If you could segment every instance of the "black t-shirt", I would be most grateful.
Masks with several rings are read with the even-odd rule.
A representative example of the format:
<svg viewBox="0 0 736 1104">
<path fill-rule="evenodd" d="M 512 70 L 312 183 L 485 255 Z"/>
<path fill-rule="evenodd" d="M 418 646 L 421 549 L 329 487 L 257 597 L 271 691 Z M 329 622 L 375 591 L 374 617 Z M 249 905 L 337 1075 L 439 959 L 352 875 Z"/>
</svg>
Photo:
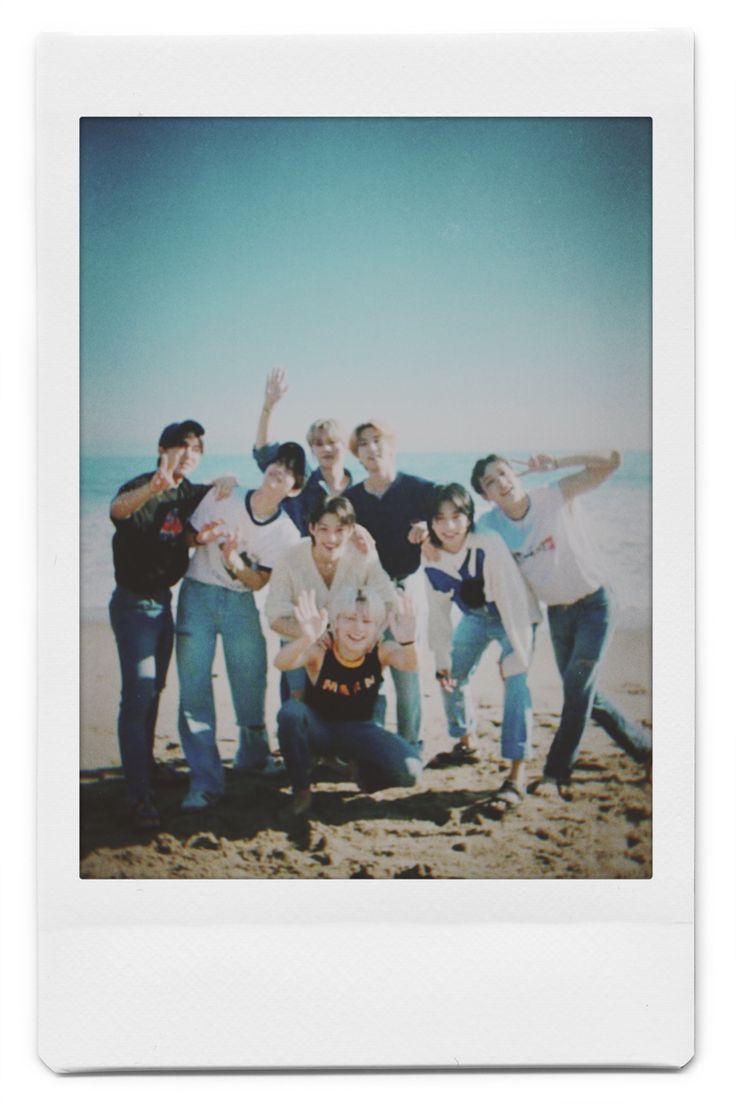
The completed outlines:
<svg viewBox="0 0 736 1104">
<path fill-rule="evenodd" d="M 362 660 L 352 664 L 341 662 L 334 653 L 334 644 L 325 654 L 318 678 L 314 685 L 308 677 L 304 700 L 319 716 L 328 721 L 355 721 L 372 719 L 380 686 L 383 679 L 377 644 Z"/>
<path fill-rule="evenodd" d="M 130 517 L 122 520 L 112 519 L 116 529 L 112 543 L 116 583 L 143 597 L 148 597 L 172 586 L 180 580 L 187 570 L 189 554 L 185 536 L 187 523 L 200 501 L 211 488 L 206 485 L 195 485 L 184 479 L 179 485 L 152 498 Z M 150 481 L 154 472 L 141 475 L 126 483 L 119 489 L 118 494 L 139 488 Z"/>
<path fill-rule="evenodd" d="M 394 481 L 381 497 L 370 493 L 362 483 L 348 489 L 344 494 L 352 503 L 356 513 L 357 521 L 369 531 L 375 540 L 378 554 L 383 567 L 391 579 L 400 580 L 412 574 L 419 568 L 421 559 L 421 546 L 409 543 L 408 534 L 414 520 L 425 520 L 430 509 L 434 485 L 430 482 L 421 478 L 399 472 Z"/>
</svg>

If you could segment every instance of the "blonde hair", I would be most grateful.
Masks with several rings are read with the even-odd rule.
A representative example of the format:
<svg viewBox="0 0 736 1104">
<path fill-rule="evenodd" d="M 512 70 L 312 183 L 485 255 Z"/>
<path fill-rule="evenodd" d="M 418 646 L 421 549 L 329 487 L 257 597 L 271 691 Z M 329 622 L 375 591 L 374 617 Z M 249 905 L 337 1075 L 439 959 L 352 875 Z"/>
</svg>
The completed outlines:
<svg viewBox="0 0 736 1104">
<path fill-rule="evenodd" d="M 306 437 L 307 442 L 311 448 L 319 434 L 331 435 L 344 443 L 344 435 L 341 428 L 336 420 L 331 418 L 317 420 L 311 424 L 307 432 Z"/>
<path fill-rule="evenodd" d="M 368 612 L 371 618 L 376 624 L 379 631 L 383 628 L 386 617 L 386 606 L 379 592 L 374 587 L 345 587 L 338 591 L 329 601 L 330 624 L 335 628 L 338 617 L 343 614 L 355 614 L 359 610 Z"/>
<path fill-rule="evenodd" d="M 357 458 L 358 452 L 358 440 L 362 433 L 367 429 L 372 429 L 381 437 L 387 439 L 393 448 L 395 444 L 395 433 L 386 423 L 378 420 L 369 420 L 358 425 L 353 431 L 350 436 L 348 444 L 350 450 Z"/>
</svg>

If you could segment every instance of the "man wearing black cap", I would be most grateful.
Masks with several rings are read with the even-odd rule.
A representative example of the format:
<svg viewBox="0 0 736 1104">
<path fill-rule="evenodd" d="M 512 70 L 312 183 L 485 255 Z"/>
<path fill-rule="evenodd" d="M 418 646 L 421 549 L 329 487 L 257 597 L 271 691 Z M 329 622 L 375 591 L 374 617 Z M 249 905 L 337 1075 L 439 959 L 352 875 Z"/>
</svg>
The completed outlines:
<svg viewBox="0 0 736 1104">
<path fill-rule="evenodd" d="M 201 462 L 204 428 L 192 419 L 166 426 L 159 439 L 157 470 L 140 475 L 122 486 L 111 504 L 110 515 L 114 525 L 113 551 L 116 585 L 110 604 L 110 618 L 119 651 L 122 679 L 122 689 L 118 725 L 120 753 L 135 825 L 144 828 L 158 827 L 159 817 L 152 800 L 152 784 L 157 768 L 152 755 L 159 700 L 172 652 L 174 637 L 170 588 L 180 580 L 188 567 L 190 537 L 187 533 L 187 521 L 211 486 L 191 483 L 188 478 Z M 201 528 L 195 540 L 202 545 L 217 537 L 217 524 Z"/>
</svg>

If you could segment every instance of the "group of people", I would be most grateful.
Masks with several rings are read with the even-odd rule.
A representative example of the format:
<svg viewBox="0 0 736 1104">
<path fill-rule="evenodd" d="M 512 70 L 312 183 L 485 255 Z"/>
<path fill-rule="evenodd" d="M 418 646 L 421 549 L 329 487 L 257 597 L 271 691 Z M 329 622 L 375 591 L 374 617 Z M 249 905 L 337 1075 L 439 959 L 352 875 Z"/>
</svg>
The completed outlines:
<svg viewBox="0 0 736 1104">
<path fill-rule="evenodd" d="M 629 755 L 642 765 L 651 762 L 651 736 L 628 720 L 596 690 L 601 663 L 612 628 L 610 596 L 578 515 L 577 497 L 601 484 L 621 463 L 616 451 L 555 458 L 539 454 L 523 464 L 491 453 L 476 462 L 469 477 L 473 490 L 492 507 L 476 521 L 473 497 L 458 482 L 442 485 L 396 470 L 394 433 L 382 421 L 361 422 L 346 441 L 333 418 L 312 423 L 306 437 L 317 465 L 310 475 L 302 445 L 271 440 L 271 413 L 288 391 L 284 370 L 274 369 L 268 376 L 253 454 L 263 474 L 259 486 L 245 490 L 224 477 L 204 485 L 190 481 L 204 451 L 204 428 L 192 419 L 166 426 L 159 439 L 157 467 L 121 486 L 111 505 L 116 586 L 109 608 L 123 675 L 117 734 L 133 823 L 149 830 L 161 823 L 153 794 L 168 772 L 152 755 L 158 705 L 175 642 L 180 689 L 179 734 L 191 775 L 182 809 L 194 811 L 214 807 L 224 794 L 226 778 L 217 745 L 212 670 L 219 633 L 239 731 L 234 770 L 277 779 L 287 774 L 293 791 L 290 816 L 303 817 L 312 804 L 312 771 L 316 760 L 328 760 L 366 792 L 416 784 L 425 769 L 476 761 L 477 724 L 469 681 L 490 643 L 499 644 L 503 705 L 501 748 L 509 772 L 489 803 L 490 815 L 500 818 L 531 793 L 571 797 L 569 779 L 590 714 Z M 541 776 L 527 785 L 525 767 L 533 718 L 527 678 L 544 605 L 564 692 L 561 718 Z M 422 569 L 428 596 L 428 635 L 452 747 L 424 764 L 416 614 L 405 584 Z M 282 760 L 272 754 L 264 719 L 268 651 L 253 593 L 267 586 L 263 616 L 282 644 L 273 662 L 281 674 L 277 737 Z M 386 728 L 386 700 L 381 688 L 386 668 L 395 682 L 397 732 Z M 524 472 L 578 469 L 547 486 L 525 489 Z M 344 465 L 348 448 L 366 473 L 358 483 Z M 182 579 L 175 626 L 171 608 L 171 588 Z"/>
</svg>

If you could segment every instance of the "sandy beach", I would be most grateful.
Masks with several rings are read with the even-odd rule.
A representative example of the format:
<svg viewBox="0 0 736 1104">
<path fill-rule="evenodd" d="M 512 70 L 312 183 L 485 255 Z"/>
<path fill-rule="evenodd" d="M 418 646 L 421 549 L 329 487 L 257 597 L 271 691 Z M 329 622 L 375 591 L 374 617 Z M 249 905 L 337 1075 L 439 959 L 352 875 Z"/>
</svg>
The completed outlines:
<svg viewBox="0 0 736 1104">
<path fill-rule="evenodd" d="M 178 808 L 187 788 L 187 770 L 178 739 L 176 721 L 178 690 L 174 660 L 161 704 L 156 743 L 156 757 L 175 766 L 179 777 L 156 794 L 163 823 L 160 830 L 143 834 L 128 826 L 115 730 L 120 676 L 113 634 L 107 624 L 82 625 L 81 876 L 88 878 L 643 878 L 651 877 L 651 787 L 642 768 L 627 758 L 598 726 L 589 723 L 575 773 L 575 796 L 572 802 L 528 796 L 519 809 L 499 821 L 492 820 L 483 807 L 504 776 L 499 744 L 501 687 L 493 656 L 487 654 L 473 679 L 480 720 L 479 763 L 425 772 L 419 787 L 368 796 L 327 773 L 317 777 L 314 805 L 308 823 L 296 830 L 281 825 L 278 815 L 289 802 L 289 788 L 243 778 L 228 770 L 227 795 L 214 811 L 184 814 Z M 650 635 L 644 630 L 625 629 L 617 631 L 605 660 L 601 688 L 630 718 L 651 725 Z M 558 720 L 562 694 L 546 629 L 540 632 L 531 679 L 535 722 L 529 766 L 530 777 L 540 772 Z M 450 746 L 430 658 L 425 654 L 422 667 L 425 759 Z M 237 733 L 220 649 L 214 667 L 219 746 L 226 767 L 235 752 Z M 275 748 L 276 678 L 270 680 L 266 717 Z M 393 699 L 389 678 L 389 728 L 392 724 Z"/>
</svg>

